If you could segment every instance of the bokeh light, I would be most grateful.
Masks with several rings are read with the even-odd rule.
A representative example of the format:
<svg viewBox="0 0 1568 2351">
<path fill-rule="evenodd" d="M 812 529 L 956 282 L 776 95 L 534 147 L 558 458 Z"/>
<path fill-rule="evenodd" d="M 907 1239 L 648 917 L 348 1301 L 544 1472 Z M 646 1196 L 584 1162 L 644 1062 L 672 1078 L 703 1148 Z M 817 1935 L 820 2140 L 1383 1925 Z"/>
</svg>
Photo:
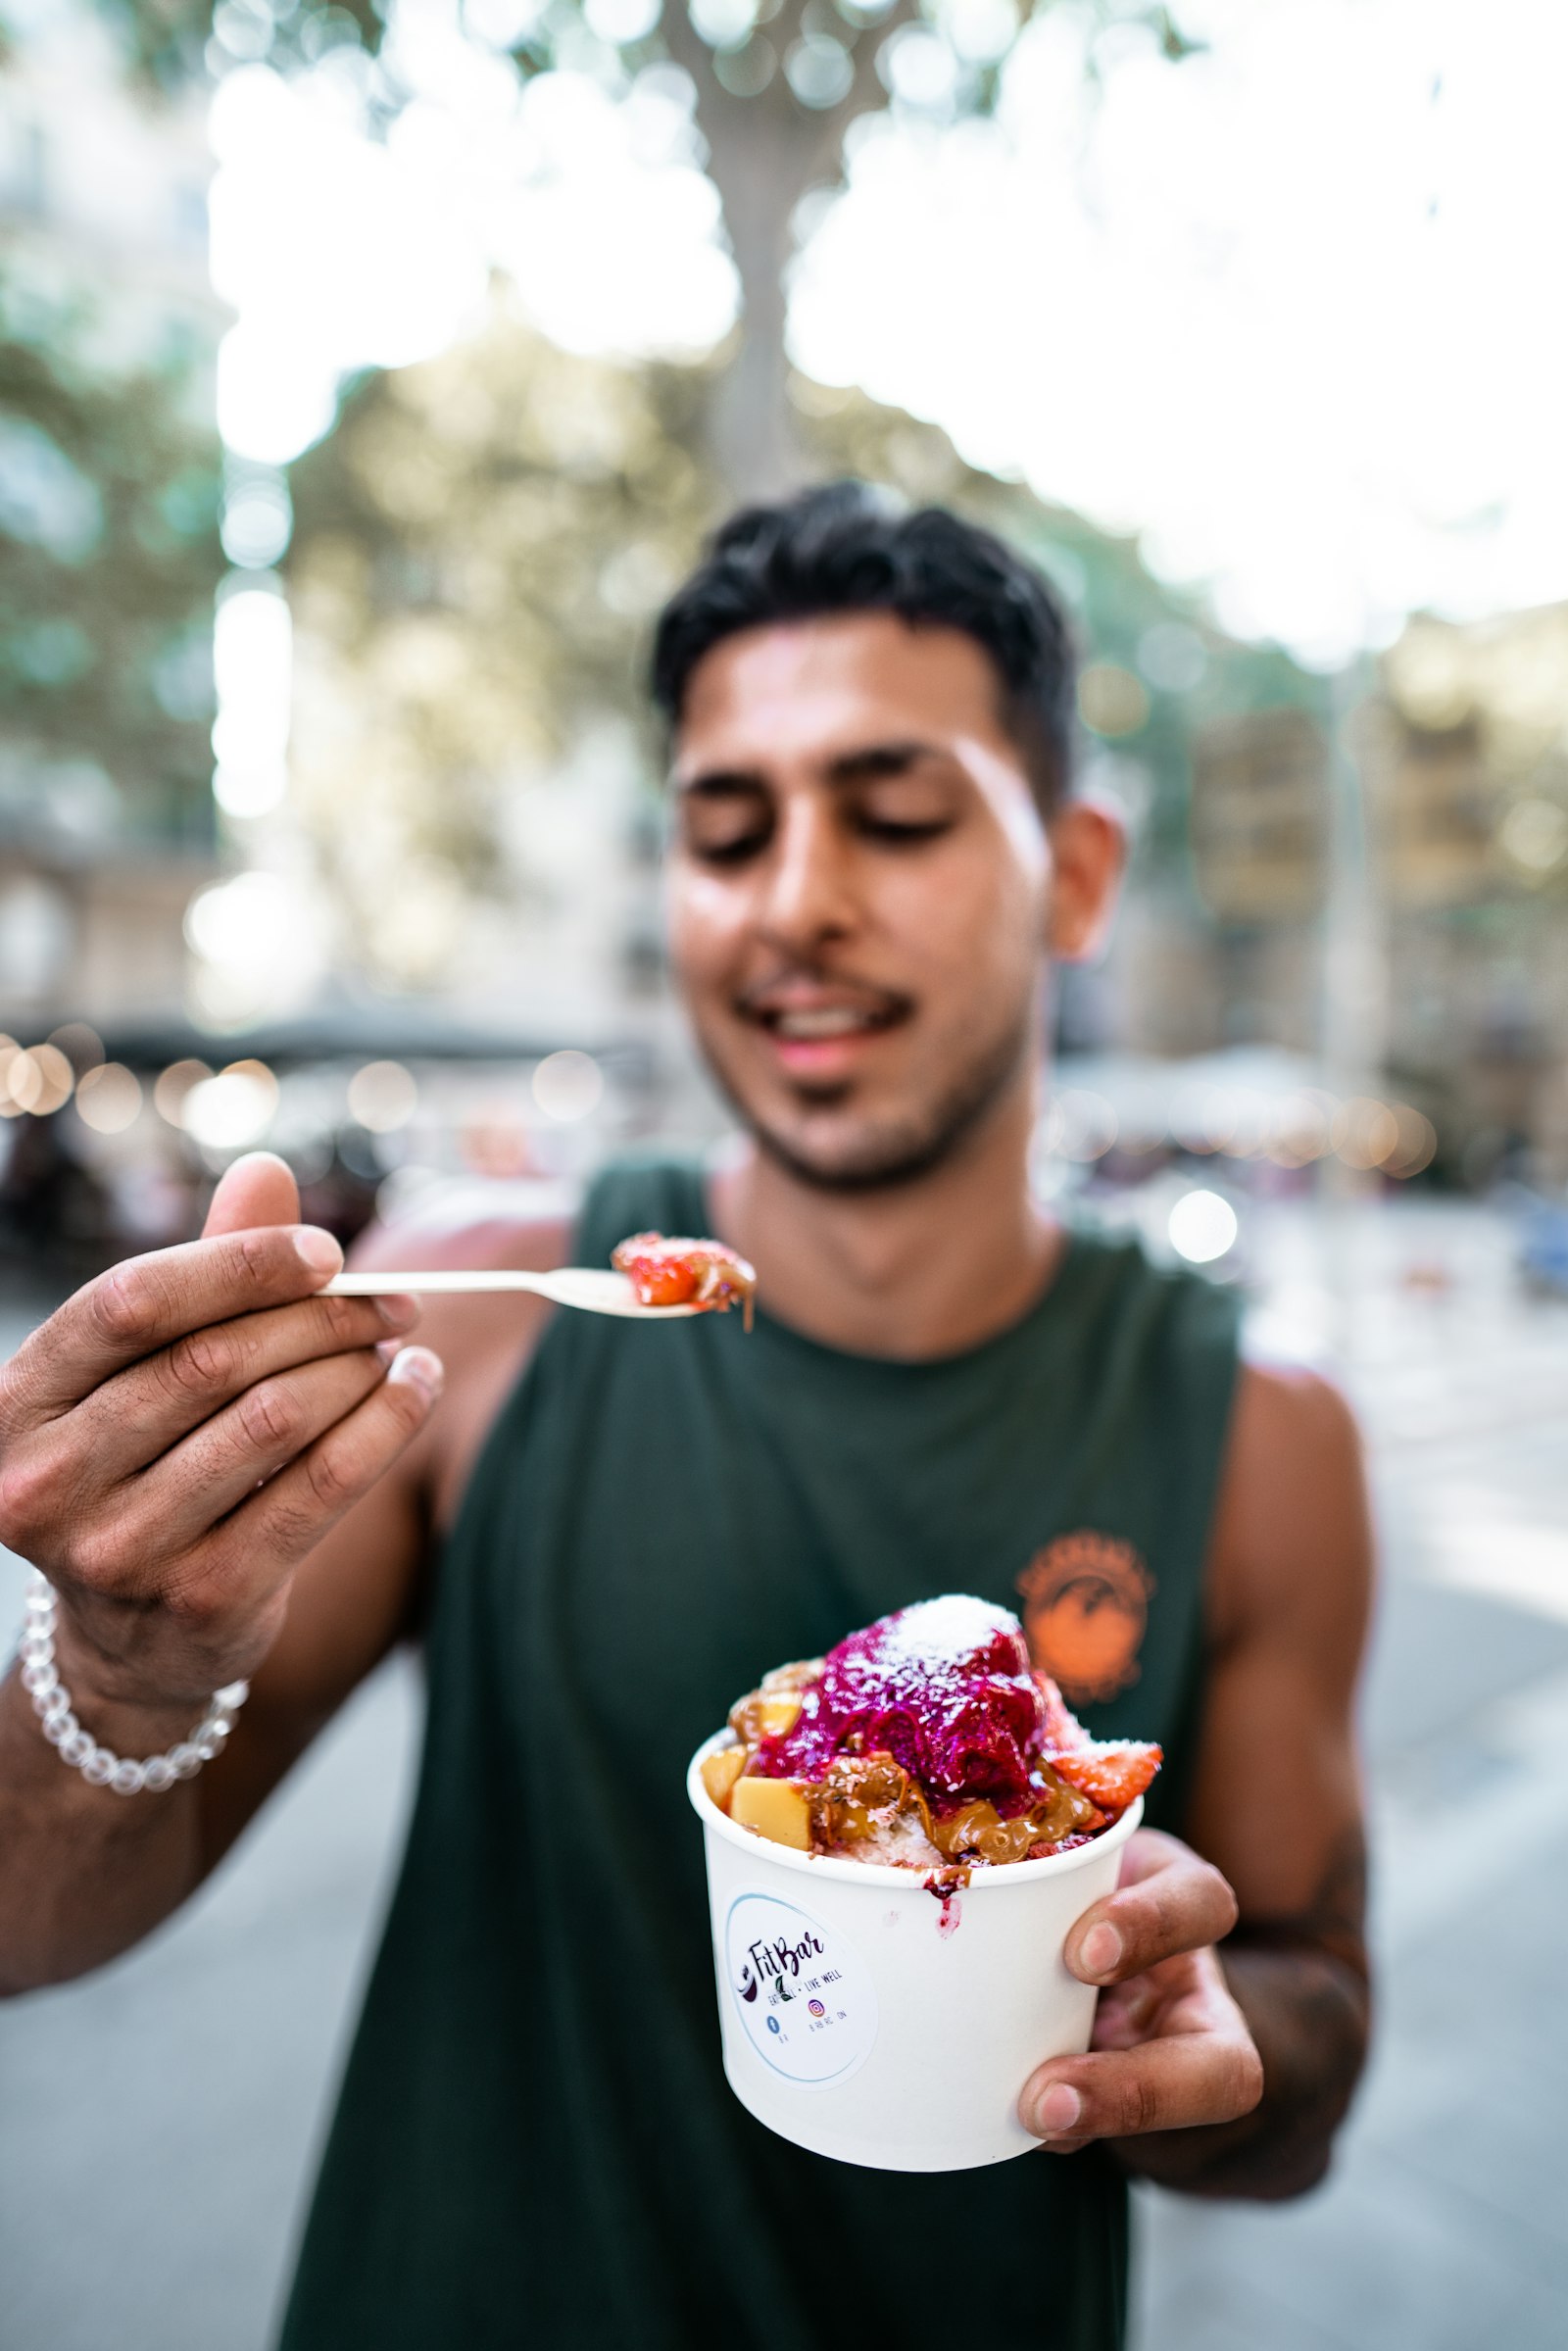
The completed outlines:
<svg viewBox="0 0 1568 2351">
<path fill-rule="evenodd" d="M 604 1091 L 603 1074 L 597 1061 L 589 1053 L 568 1048 L 546 1056 L 535 1069 L 532 1080 L 532 1094 L 540 1109 L 552 1120 L 564 1124 L 576 1122 L 588 1116 L 599 1106 Z"/>
<path fill-rule="evenodd" d="M 267 1131 L 278 1104 L 278 1083 L 267 1065 L 249 1058 L 229 1065 L 219 1073 L 192 1086 L 181 1106 L 181 1122 L 186 1133 L 199 1145 L 216 1151 L 242 1150 L 260 1141 Z"/>
<path fill-rule="evenodd" d="M 1208 670 L 1208 655 L 1201 637 L 1195 629 L 1179 621 L 1159 622 L 1146 630 L 1138 642 L 1137 659 L 1140 671 L 1149 684 L 1160 692 L 1185 695 L 1200 686 Z"/>
<path fill-rule="evenodd" d="M 78 1117 L 93 1131 L 107 1136 L 122 1133 L 132 1125 L 140 1112 L 143 1099 L 142 1087 L 133 1072 L 122 1064 L 106 1061 L 87 1071 L 77 1083 L 75 1107 Z"/>
<path fill-rule="evenodd" d="M 1213 1262 L 1228 1252 L 1238 1239 L 1239 1223 L 1235 1210 L 1225 1197 L 1209 1189 L 1195 1189 L 1184 1193 L 1171 1208 L 1167 1231 L 1172 1248 L 1188 1262 L 1199 1264 Z"/>
<path fill-rule="evenodd" d="M 347 1092 L 348 1106 L 352 1116 L 372 1134 L 391 1133 L 410 1122 L 417 1105 L 418 1090 L 412 1073 L 398 1061 L 383 1059 L 364 1065 L 351 1078 Z"/>
<path fill-rule="evenodd" d="M 292 507 L 285 475 L 275 467 L 231 465 L 220 528 L 220 541 L 227 562 L 242 569 L 265 569 L 275 563 L 288 548 L 292 530 Z"/>
<path fill-rule="evenodd" d="M 784 69 L 791 90 L 802 106 L 813 111 L 825 111 L 838 105 L 851 92 L 855 71 L 853 61 L 844 43 L 830 34 L 812 33 L 792 44 L 785 54 Z"/>
<path fill-rule="evenodd" d="M 585 0 L 584 16 L 591 31 L 606 42 L 620 46 L 632 45 L 646 38 L 656 28 L 662 14 L 662 0 Z M 672 5 L 678 5 L 680 0 L 672 0 Z"/>
<path fill-rule="evenodd" d="M 1398 1123 L 1392 1109 L 1379 1100 L 1358 1096 L 1342 1104 L 1333 1117 L 1330 1130 L 1331 1148 L 1347 1166 L 1363 1172 L 1383 1164 L 1397 1151 L 1400 1139 Z"/>
<path fill-rule="evenodd" d="M 748 40 L 759 23 L 759 0 L 689 0 L 689 13 L 692 25 L 702 39 L 714 49 L 738 48 Z"/>
<path fill-rule="evenodd" d="M 24 1114 L 42 1117 L 52 1115 L 70 1100 L 75 1075 L 68 1057 L 55 1046 L 46 1043 L 24 1049 L 8 1038 L 0 1044 L 0 1104 L 10 1115 Z"/>
<path fill-rule="evenodd" d="M 1332 1121 L 1339 1105 L 1332 1096 L 1317 1090 L 1302 1089 L 1286 1096 L 1272 1106 L 1268 1120 L 1266 1150 L 1269 1157 L 1288 1169 L 1303 1167 L 1325 1155 L 1331 1148 Z"/>
<path fill-rule="evenodd" d="M 1131 671 L 1116 664 L 1102 661 L 1086 665 L 1079 680 L 1078 695 L 1080 714 L 1093 731 L 1108 738 L 1137 733 L 1149 719 L 1150 698 L 1144 685 Z"/>
<path fill-rule="evenodd" d="M 1118 1122 L 1115 1108 L 1105 1097 L 1089 1089 L 1068 1087 L 1058 1093 L 1051 1106 L 1054 1114 L 1048 1127 L 1049 1145 L 1071 1162 L 1090 1163 L 1106 1155 L 1117 1140 Z"/>
<path fill-rule="evenodd" d="M 205 1061 L 188 1056 L 168 1065 L 158 1077 L 153 1090 L 154 1106 L 161 1118 L 173 1127 L 182 1127 L 184 1102 L 194 1087 L 211 1078 L 214 1073 Z"/>
<path fill-rule="evenodd" d="M 1568 809 L 1559 803 L 1540 797 L 1524 797 L 1515 802 L 1505 812 L 1498 827 L 1498 842 L 1510 859 L 1532 877 L 1547 877 L 1568 859 Z"/>
<path fill-rule="evenodd" d="M 1436 1127 L 1423 1113 L 1407 1104 L 1396 1104 L 1391 1107 L 1396 1130 L 1394 1145 L 1381 1161 L 1383 1172 L 1396 1180 L 1406 1181 L 1424 1172 L 1432 1163 L 1439 1148 Z"/>
<path fill-rule="evenodd" d="M 183 930 L 196 959 L 191 991 L 200 1013 L 217 1024 L 234 1024 L 308 999 L 325 964 L 326 933 L 317 894 L 301 879 L 257 867 L 197 893 L 186 911 Z"/>
<path fill-rule="evenodd" d="M 71 1021 L 51 1032 L 47 1043 L 65 1054 L 78 1078 L 105 1060 L 105 1051 L 103 1042 L 97 1031 L 84 1021 Z"/>
<path fill-rule="evenodd" d="M 214 673 L 219 711 L 213 729 L 213 748 L 219 763 L 214 785 L 215 796 L 228 813 L 242 817 L 260 815 L 276 807 L 284 799 L 292 685 L 292 625 L 288 606 L 275 587 L 246 585 L 222 597 L 217 610 L 214 636 Z"/>
</svg>

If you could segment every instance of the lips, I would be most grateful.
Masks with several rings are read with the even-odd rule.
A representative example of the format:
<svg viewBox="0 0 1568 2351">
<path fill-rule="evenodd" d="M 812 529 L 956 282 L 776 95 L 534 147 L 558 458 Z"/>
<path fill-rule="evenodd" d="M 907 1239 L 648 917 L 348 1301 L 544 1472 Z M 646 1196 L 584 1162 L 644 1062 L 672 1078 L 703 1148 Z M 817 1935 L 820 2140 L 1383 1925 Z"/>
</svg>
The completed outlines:
<svg viewBox="0 0 1568 2351">
<path fill-rule="evenodd" d="M 798 1073 L 836 1071 L 849 1065 L 865 1046 L 905 1021 L 912 1008 L 906 1000 L 887 992 L 787 982 L 750 991 L 736 1005 L 742 1017 L 765 1033 L 786 1068 Z"/>
<path fill-rule="evenodd" d="M 762 1015 L 763 1023 L 775 1035 L 788 1042 L 811 1042 L 871 1033 L 889 1024 L 887 1016 L 849 1006 L 786 1009 Z"/>
</svg>

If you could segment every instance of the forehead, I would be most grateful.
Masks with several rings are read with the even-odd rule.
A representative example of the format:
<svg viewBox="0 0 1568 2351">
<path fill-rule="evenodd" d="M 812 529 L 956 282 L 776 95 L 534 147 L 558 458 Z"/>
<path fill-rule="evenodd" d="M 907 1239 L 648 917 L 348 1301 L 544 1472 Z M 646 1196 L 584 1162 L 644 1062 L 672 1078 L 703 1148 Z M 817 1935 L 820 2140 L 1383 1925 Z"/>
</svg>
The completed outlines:
<svg viewBox="0 0 1568 2351">
<path fill-rule="evenodd" d="M 747 629 L 721 641 L 698 661 L 688 681 L 675 746 L 677 774 L 718 760 L 809 759 L 869 738 L 921 740 L 956 747 L 968 741 L 1017 759 L 1002 720 L 1000 679 L 987 652 L 965 632 L 944 626 L 912 625 L 890 613 L 875 612 L 827 616 Z"/>
</svg>

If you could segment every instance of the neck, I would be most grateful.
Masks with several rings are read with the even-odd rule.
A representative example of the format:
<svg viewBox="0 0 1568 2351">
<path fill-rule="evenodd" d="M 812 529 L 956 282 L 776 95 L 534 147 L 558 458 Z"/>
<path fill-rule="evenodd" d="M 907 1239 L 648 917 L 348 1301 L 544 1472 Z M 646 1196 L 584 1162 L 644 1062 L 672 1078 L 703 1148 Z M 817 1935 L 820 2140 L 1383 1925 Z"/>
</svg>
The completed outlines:
<svg viewBox="0 0 1568 2351">
<path fill-rule="evenodd" d="M 713 1178 L 710 1196 L 719 1233 L 756 1265 L 761 1303 L 789 1325 L 822 1344 L 908 1361 L 941 1356 L 978 1344 L 1022 1316 L 1050 1282 L 1061 1252 L 1064 1235 L 1031 1200 L 1026 1169 L 1032 1118 L 1031 1089 L 1021 1087 L 947 1161 L 917 1180 L 863 1192 L 836 1192 L 809 1185 L 750 1145 Z"/>
</svg>

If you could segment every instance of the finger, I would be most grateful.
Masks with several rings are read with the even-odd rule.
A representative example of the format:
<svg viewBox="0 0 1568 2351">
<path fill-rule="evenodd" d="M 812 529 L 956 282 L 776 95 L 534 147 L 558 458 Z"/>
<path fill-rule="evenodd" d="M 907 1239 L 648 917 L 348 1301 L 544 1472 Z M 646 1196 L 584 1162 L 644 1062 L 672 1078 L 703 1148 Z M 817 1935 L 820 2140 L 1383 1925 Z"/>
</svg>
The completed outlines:
<svg viewBox="0 0 1568 2351">
<path fill-rule="evenodd" d="M 262 1484 L 296 1460 L 328 1429 L 358 1406 L 386 1378 L 387 1362 L 372 1348 L 325 1357 L 258 1383 L 173 1447 L 128 1490 L 116 1515 L 115 1549 L 130 1572 L 134 1592 L 138 1561 L 169 1560 L 191 1548 Z"/>
<path fill-rule="evenodd" d="M 205 1238 L 260 1227 L 297 1223 L 301 1214 L 298 1188 L 292 1171 L 281 1158 L 270 1152 L 250 1152 L 236 1159 L 223 1173 L 215 1191 L 202 1231 Z"/>
<path fill-rule="evenodd" d="M 1141 1973 L 1163 1960 L 1213 1943 L 1231 1931 L 1238 1914 L 1234 1893 L 1220 1873 L 1175 1839 L 1163 1838 L 1164 1858 L 1145 1876 L 1122 1884 L 1114 1893 L 1090 1906 L 1068 1934 L 1064 1954 L 1070 1971 L 1087 1983 L 1109 1984 Z"/>
<path fill-rule="evenodd" d="M 329 1234 L 310 1226 L 245 1229 L 125 1260 L 78 1292 L 28 1339 L 7 1369 L 13 1427 L 34 1425 L 72 1407 L 113 1374 L 193 1330 L 313 1295 L 342 1267 L 342 1251 Z"/>
<path fill-rule="evenodd" d="M 443 1388 L 444 1368 L 439 1357 L 421 1347 L 399 1352 L 384 1381 L 360 1407 L 341 1420 L 237 1513 L 230 1524 L 248 1576 L 271 1581 L 297 1563 L 390 1466 L 424 1424 Z"/>
<path fill-rule="evenodd" d="M 1045 2140 L 1077 2142 L 1227 2123 L 1250 2111 L 1262 2093 L 1262 2067 L 1254 2045 L 1238 2018 L 1235 2026 L 1150 2042 L 1137 2049 L 1056 2061 L 1032 2079 L 1019 2103 L 1024 2128 Z"/>
<path fill-rule="evenodd" d="M 1165 2005 L 1167 1995 L 1159 1980 L 1163 1971 L 1155 1971 L 1102 1990 L 1097 2002 L 1091 2047 L 1096 2050 L 1133 2047 L 1149 2036 Z"/>
<path fill-rule="evenodd" d="M 81 1457 L 90 1484 L 100 1492 L 149 1464 L 246 1391 L 264 1381 L 329 1355 L 363 1350 L 412 1327 L 420 1314 L 417 1300 L 407 1297 L 317 1298 L 198 1329 L 105 1383 L 57 1425 L 59 1445 Z M 37 1441 L 49 1445 L 53 1432 Z"/>
</svg>

